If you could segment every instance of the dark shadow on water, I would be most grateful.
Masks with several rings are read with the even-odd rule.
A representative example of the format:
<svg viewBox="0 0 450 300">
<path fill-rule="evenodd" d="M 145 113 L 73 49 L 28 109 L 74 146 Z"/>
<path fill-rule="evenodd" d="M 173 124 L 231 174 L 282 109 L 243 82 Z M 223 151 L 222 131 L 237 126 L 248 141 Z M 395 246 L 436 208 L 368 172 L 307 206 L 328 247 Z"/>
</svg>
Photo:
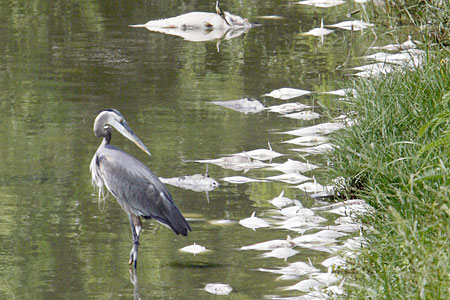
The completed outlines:
<svg viewBox="0 0 450 300">
<path fill-rule="evenodd" d="M 206 262 L 201 262 L 195 261 L 197 262 L 189 261 L 185 262 L 179 261 L 177 262 L 173 262 L 169 264 L 170 267 L 177 268 L 191 268 L 195 269 L 196 268 L 204 269 L 209 268 L 220 268 L 225 266 L 225 264 L 212 263 Z"/>
</svg>

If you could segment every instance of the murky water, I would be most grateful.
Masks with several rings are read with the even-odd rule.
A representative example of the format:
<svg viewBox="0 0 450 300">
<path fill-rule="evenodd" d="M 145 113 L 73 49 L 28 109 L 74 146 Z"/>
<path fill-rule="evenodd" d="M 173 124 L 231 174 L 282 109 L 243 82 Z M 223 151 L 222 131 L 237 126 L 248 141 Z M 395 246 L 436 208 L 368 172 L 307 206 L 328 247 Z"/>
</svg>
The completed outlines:
<svg viewBox="0 0 450 300">
<path fill-rule="evenodd" d="M 308 207 L 315 203 L 301 191 L 281 182 L 234 184 L 221 181 L 222 177 L 239 175 L 254 178 L 262 178 L 282 173 L 265 170 L 252 170 L 244 173 L 209 164 L 209 174 L 222 185 L 207 194 L 169 186 L 169 190 L 182 212 L 189 218 L 193 231 L 187 238 L 177 236 L 154 222 L 145 222 L 141 242 L 137 280 L 130 280 L 128 257 L 131 246 L 131 236 L 127 217 L 111 196 L 104 202 L 99 202 L 90 182 L 89 163 L 100 142 L 91 131 L 97 111 L 107 108 L 115 108 L 121 111 L 134 131 L 154 155 L 150 158 L 118 134 L 113 134 L 113 143 L 141 160 L 160 176 L 168 178 L 205 172 L 206 166 L 188 160 L 219 158 L 227 154 L 267 147 L 268 141 L 276 151 L 287 155 L 273 160 L 282 164 L 287 158 L 306 161 L 291 149 L 296 146 L 279 143 L 294 137 L 275 133 L 325 122 L 340 114 L 336 96 L 310 95 L 287 101 L 261 96 L 275 89 L 289 87 L 315 91 L 336 90 L 374 42 L 390 41 L 388 36 L 375 34 L 373 29 L 356 32 L 338 30 L 323 38 L 298 35 L 320 25 L 320 20 L 313 18 L 315 14 L 329 24 L 347 19 L 346 12 L 362 7 L 352 1 L 334 8 L 316 9 L 285 1 L 223 1 L 222 7 L 263 25 L 231 40 L 200 42 L 188 42 L 179 37 L 150 32 L 143 28 L 131 28 L 127 25 L 194 11 L 214 11 L 214 1 L 7 1 L 0 4 L 0 258 L 0 299 L 131 299 L 138 294 L 143 299 L 209 299 L 216 297 L 202 290 L 207 283 L 228 283 L 232 288 L 231 299 L 260 299 L 270 295 L 291 296 L 302 295 L 297 291 L 284 291 L 279 288 L 295 284 L 298 280 L 276 280 L 278 275 L 256 271 L 257 269 L 282 267 L 294 261 L 310 261 L 325 272 L 320 263 L 331 254 L 295 247 L 300 252 L 287 260 L 261 257 L 262 251 L 236 251 L 243 246 L 273 239 L 286 239 L 287 233 L 294 237 L 299 233 L 268 227 L 254 231 L 238 224 L 239 220 L 249 217 L 252 213 L 275 222 L 273 208 L 269 201 L 285 189 L 288 198 L 299 200 Z M 278 114 L 265 111 L 254 114 L 244 114 L 207 102 L 240 99 L 246 97 L 256 98 L 267 106 L 297 101 L 312 106 L 311 110 L 322 114 L 321 104 L 330 106 L 332 115 L 309 121 L 284 118 Z M 207 247 L 209 252 L 195 255 L 179 252 L 180 248 L 195 243 Z M 326 166 L 326 156 L 307 156 L 308 161 Z M 210 220 L 228 219 L 235 223 L 221 226 L 213 225 Z M 321 179 L 322 169 L 305 174 Z M 335 216 L 323 214 L 331 223 Z M 283 18 L 258 18 L 269 15 Z"/>
</svg>

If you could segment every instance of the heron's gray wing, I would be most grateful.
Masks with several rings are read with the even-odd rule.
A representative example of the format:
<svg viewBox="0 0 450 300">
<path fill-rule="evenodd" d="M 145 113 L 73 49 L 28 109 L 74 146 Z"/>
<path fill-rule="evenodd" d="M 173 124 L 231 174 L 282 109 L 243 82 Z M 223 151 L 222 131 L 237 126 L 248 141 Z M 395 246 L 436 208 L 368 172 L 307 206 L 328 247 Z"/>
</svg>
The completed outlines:
<svg viewBox="0 0 450 300">
<path fill-rule="evenodd" d="M 187 235 L 188 230 L 191 230 L 188 224 L 174 203 L 168 190 L 155 174 L 139 161 L 125 152 L 111 145 L 107 145 L 98 156 L 98 164 L 108 189 L 117 199 L 119 203 L 125 211 L 148 218 L 153 218 L 171 228 L 177 234 Z"/>
</svg>

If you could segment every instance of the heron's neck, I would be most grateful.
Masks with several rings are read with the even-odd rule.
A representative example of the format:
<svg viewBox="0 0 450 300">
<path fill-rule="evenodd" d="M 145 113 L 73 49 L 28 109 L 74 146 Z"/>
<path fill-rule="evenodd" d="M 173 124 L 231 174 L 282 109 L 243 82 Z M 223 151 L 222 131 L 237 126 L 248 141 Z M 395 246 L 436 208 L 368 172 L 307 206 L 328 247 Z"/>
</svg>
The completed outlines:
<svg viewBox="0 0 450 300">
<path fill-rule="evenodd" d="M 109 130 L 105 130 L 105 135 L 103 137 L 103 142 L 105 145 L 110 144 L 111 138 L 111 131 Z"/>
</svg>

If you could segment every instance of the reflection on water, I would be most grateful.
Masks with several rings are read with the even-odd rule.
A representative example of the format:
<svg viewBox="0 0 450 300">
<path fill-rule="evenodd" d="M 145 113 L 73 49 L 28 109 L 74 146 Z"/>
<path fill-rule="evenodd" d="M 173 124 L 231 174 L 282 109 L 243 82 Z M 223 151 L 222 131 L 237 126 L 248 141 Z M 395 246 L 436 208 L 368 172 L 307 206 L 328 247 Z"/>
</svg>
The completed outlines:
<svg viewBox="0 0 450 300">
<path fill-rule="evenodd" d="M 230 1 L 221 4 L 225 9 L 254 21 L 257 16 L 280 16 L 284 18 L 259 18 L 263 26 L 221 43 L 219 53 L 214 42 L 192 43 L 174 36 L 130 28 L 128 24 L 135 24 L 192 11 L 211 11 L 212 1 L 173 2 L 169 1 L 31 1 L 4 0 L 0 10 L 0 140 L 0 242 L 0 298 L 43 299 L 133 299 L 209 299 L 213 296 L 203 289 L 209 283 L 227 283 L 234 289 L 228 297 L 235 299 L 260 299 L 267 295 L 290 296 L 302 295 L 301 291 L 279 289 L 297 284 L 299 278 L 276 281 L 277 275 L 257 269 L 278 270 L 296 262 L 308 262 L 325 273 L 327 268 L 320 264 L 332 254 L 312 248 L 295 247 L 296 255 L 282 259 L 274 257 L 264 258 L 255 251 L 236 251 L 241 247 L 271 240 L 286 240 L 287 233 L 294 239 L 302 234 L 276 224 L 283 220 L 269 201 L 285 190 L 285 197 L 298 200 L 306 208 L 317 205 L 315 200 L 284 182 L 272 181 L 238 184 L 219 180 L 235 176 L 259 179 L 280 175 L 278 170 L 246 167 L 222 168 L 220 164 L 209 164 L 209 175 L 219 181 L 220 187 L 208 193 L 209 203 L 203 193 L 170 186 L 169 190 L 180 209 L 189 219 L 193 232 L 186 238 L 178 237 L 154 222 L 145 222 L 141 240 L 139 270 L 130 277 L 128 263 L 130 233 L 126 215 L 110 196 L 103 209 L 99 209 L 97 197 L 90 184 L 89 164 L 99 142 L 92 133 L 93 120 L 100 109 L 118 108 L 152 153 L 150 158 L 119 136 L 112 137 L 114 143 L 146 164 L 161 177 L 172 178 L 205 172 L 205 165 L 189 162 L 195 160 L 212 160 L 257 149 L 266 149 L 269 141 L 274 151 L 285 155 L 273 159 L 272 163 L 285 163 L 288 158 L 320 166 L 326 165 L 326 155 L 291 152 L 290 135 L 280 133 L 324 123 L 340 115 L 338 96 L 319 93 L 338 89 L 353 67 L 362 65 L 361 59 L 371 46 L 393 43 L 374 26 L 358 32 L 337 29 L 323 38 L 299 34 L 320 26 L 320 19 L 313 19 L 316 13 L 327 25 L 345 21 L 347 12 L 364 7 L 351 1 L 347 4 L 325 9 L 293 4 L 287 1 Z M 287 103 L 300 103 L 322 116 L 314 120 L 283 118 L 277 113 L 265 110 L 254 114 L 244 114 L 209 102 L 248 98 L 255 98 L 266 107 L 281 111 Z M 261 96 L 284 87 L 310 91 L 314 93 L 289 100 Z M 254 211 L 256 216 L 276 226 L 253 230 L 239 225 L 238 221 L 250 217 Z M 319 226 L 330 224 L 349 230 L 354 229 L 332 214 L 313 212 L 327 220 Z M 211 251 L 195 255 L 178 250 L 195 242 Z M 324 168 L 304 173 L 320 182 Z M 322 106 L 330 108 L 330 115 L 323 115 Z M 242 157 L 249 164 L 255 160 Z M 338 238 L 337 246 L 345 243 Z"/>
</svg>

